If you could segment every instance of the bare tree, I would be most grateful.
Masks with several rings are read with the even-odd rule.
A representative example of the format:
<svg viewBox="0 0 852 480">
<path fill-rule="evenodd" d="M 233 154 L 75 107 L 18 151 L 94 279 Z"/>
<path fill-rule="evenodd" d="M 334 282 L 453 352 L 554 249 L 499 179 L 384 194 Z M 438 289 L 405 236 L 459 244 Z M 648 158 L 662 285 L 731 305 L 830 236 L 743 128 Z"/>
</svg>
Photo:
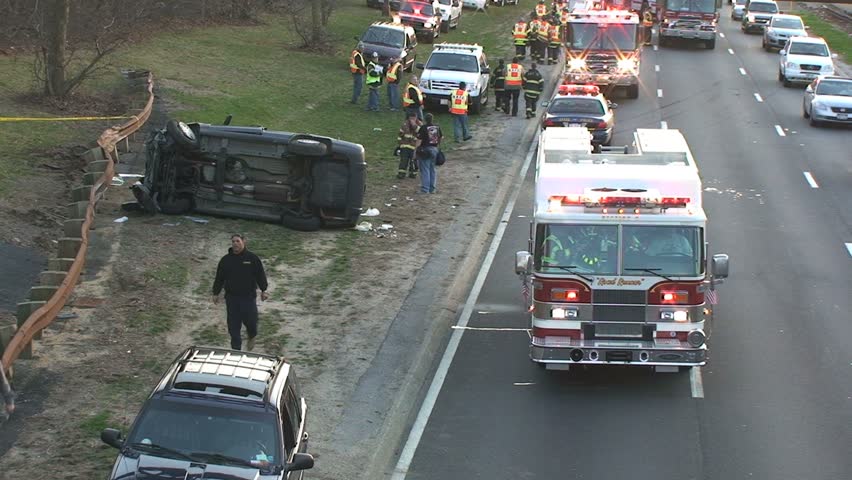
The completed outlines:
<svg viewBox="0 0 852 480">
<path fill-rule="evenodd" d="M 326 27 L 335 5 L 334 0 L 286 0 L 283 5 L 284 10 L 291 19 L 294 30 L 302 41 L 301 47 L 314 50 L 322 50 L 327 46 L 328 38 Z"/>
<path fill-rule="evenodd" d="M 44 17 L 44 27 L 45 43 L 43 47 L 44 91 L 46 95 L 54 97 L 64 97 L 66 93 L 66 77 L 65 73 L 66 65 L 67 30 L 70 11 L 70 0 L 48 0 Z"/>
</svg>

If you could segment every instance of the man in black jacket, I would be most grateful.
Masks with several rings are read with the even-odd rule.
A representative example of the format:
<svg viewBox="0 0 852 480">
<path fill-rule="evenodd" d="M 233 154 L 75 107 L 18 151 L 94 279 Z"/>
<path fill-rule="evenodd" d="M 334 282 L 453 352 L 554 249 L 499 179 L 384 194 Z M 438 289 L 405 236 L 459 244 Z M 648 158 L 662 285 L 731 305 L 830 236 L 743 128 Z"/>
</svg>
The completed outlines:
<svg viewBox="0 0 852 480">
<path fill-rule="evenodd" d="M 266 292 L 268 285 L 263 265 L 259 257 L 246 249 L 246 238 L 240 234 L 233 234 L 231 238 L 231 247 L 226 255 L 219 262 L 212 290 L 214 304 L 218 304 L 220 292 L 224 286 L 226 304 L 228 329 L 231 339 L 231 349 L 240 350 L 242 346 L 241 329 L 245 324 L 248 337 L 246 348 L 249 352 L 254 348 L 257 331 L 258 316 L 256 300 L 256 290 L 261 289 L 261 300 L 265 301 L 268 297 Z"/>
</svg>

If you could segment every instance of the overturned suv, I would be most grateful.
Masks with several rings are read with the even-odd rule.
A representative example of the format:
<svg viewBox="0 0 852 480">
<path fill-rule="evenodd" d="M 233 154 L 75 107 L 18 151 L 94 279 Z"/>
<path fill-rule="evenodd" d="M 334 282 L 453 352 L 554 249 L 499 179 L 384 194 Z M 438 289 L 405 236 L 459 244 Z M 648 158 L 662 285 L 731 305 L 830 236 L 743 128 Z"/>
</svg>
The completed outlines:
<svg viewBox="0 0 852 480">
<path fill-rule="evenodd" d="M 320 136 L 267 130 L 262 127 L 231 126 L 230 118 L 222 125 L 169 121 L 164 129 L 153 132 L 146 142 L 146 161 L 144 178 L 131 187 L 137 201 L 123 206 L 128 210 L 143 210 L 151 213 L 182 214 L 192 212 L 276 222 L 295 230 L 312 231 L 323 227 L 350 227 L 355 225 L 360 214 L 365 188 L 366 166 L 364 149 L 361 145 Z"/>
</svg>

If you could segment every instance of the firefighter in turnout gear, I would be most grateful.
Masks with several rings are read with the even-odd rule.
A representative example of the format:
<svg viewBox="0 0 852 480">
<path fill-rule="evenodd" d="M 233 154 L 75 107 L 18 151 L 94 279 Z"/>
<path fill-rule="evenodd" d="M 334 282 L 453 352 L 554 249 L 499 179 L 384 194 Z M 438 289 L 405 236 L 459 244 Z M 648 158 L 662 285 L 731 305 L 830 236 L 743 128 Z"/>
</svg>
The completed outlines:
<svg viewBox="0 0 852 480">
<path fill-rule="evenodd" d="M 495 111 L 501 110 L 506 111 L 504 106 L 505 100 L 505 85 L 506 67 L 503 59 L 499 59 L 498 65 L 492 73 L 490 81 L 495 93 Z"/>
<path fill-rule="evenodd" d="M 528 41 L 529 31 L 529 27 L 523 17 L 513 26 L 513 40 L 516 51 L 516 55 L 520 57 L 523 61 L 526 55 L 526 48 Z"/>
<path fill-rule="evenodd" d="M 547 49 L 550 39 L 550 25 L 546 18 L 540 18 L 539 28 L 537 34 L 535 42 L 536 50 L 533 60 L 544 65 L 547 61 Z"/>
<path fill-rule="evenodd" d="M 550 234 L 542 241 L 542 262 L 543 266 L 566 266 L 570 265 L 571 251 L 571 247 L 574 243 L 572 238 L 569 236 L 564 244 L 555 234 Z"/>
<path fill-rule="evenodd" d="M 537 68 L 536 63 L 532 63 L 530 70 L 523 74 L 523 83 L 524 95 L 526 114 L 526 118 L 530 118 L 535 117 L 538 98 L 541 94 L 543 87 L 543 78 Z"/>
<path fill-rule="evenodd" d="M 350 58 L 350 69 L 353 79 L 353 91 L 351 101 L 352 104 L 357 104 L 364 85 L 364 75 L 366 72 L 366 65 L 362 53 L 356 49 L 352 51 Z"/>
<path fill-rule="evenodd" d="M 644 45 L 651 45 L 652 43 L 653 20 L 653 16 L 650 9 L 646 9 L 643 14 L 642 19 Z"/>
<path fill-rule="evenodd" d="M 561 29 L 559 23 L 553 23 L 550 27 L 550 41 L 548 47 L 548 63 L 549 65 L 558 63 L 562 44 L 561 33 Z"/>
<path fill-rule="evenodd" d="M 417 145 L 417 133 L 421 124 L 417 118 L 415 113 L 413 112 L 408 114 L 399 131 L 398 140 L 399 156 L 400 158 L 397 175 L 398 180 L 404 178 L 407 174 L 409 178 L 416 178 L 417 164 L 415 157 L 415 153 Z"/>
<path fill-rule="evenodd" d="M 542 18 L 546 15 L 548 14 L 548 7 L 545 1 L 543 0 L 539 0 L 535 7 L 534 13 L 540 18 Z"/>
<path fill-rule="evenodd" d="M 518 104 L 519 96 L 523 81 L 524 69 L 520 62 L 519 58 L 515 57 L 512 63 L 508 65 L 506 70 L 505 85 L 506 95 L 504 99 L 505 105 L 506 113 L 511 113 L 512 116 L 517 116 Z"/>
</svg>

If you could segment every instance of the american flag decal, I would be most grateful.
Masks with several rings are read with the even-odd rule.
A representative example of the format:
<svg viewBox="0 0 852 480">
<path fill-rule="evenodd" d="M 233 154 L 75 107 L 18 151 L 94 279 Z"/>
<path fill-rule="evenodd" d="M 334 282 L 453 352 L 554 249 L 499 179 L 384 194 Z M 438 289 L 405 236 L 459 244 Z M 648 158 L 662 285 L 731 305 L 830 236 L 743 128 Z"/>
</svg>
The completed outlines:
<svg viewBox="0 0 852 480">
<path fill-rule="evenodd" d="M 522 294 L 524 299 L 525 305 L 525 307 L 529 305 L 530 304 L 528 283 L 525 277 L 521 276 L 522 284 Z"/>
<path fill-rule="evenodd" d="M 718 298 L 717 293 L 715 289 L 710 289 L 705 292 L 705 296 L 708 303 L 712 305 L 716 305 L 718 302 Z"/>
</svg>

